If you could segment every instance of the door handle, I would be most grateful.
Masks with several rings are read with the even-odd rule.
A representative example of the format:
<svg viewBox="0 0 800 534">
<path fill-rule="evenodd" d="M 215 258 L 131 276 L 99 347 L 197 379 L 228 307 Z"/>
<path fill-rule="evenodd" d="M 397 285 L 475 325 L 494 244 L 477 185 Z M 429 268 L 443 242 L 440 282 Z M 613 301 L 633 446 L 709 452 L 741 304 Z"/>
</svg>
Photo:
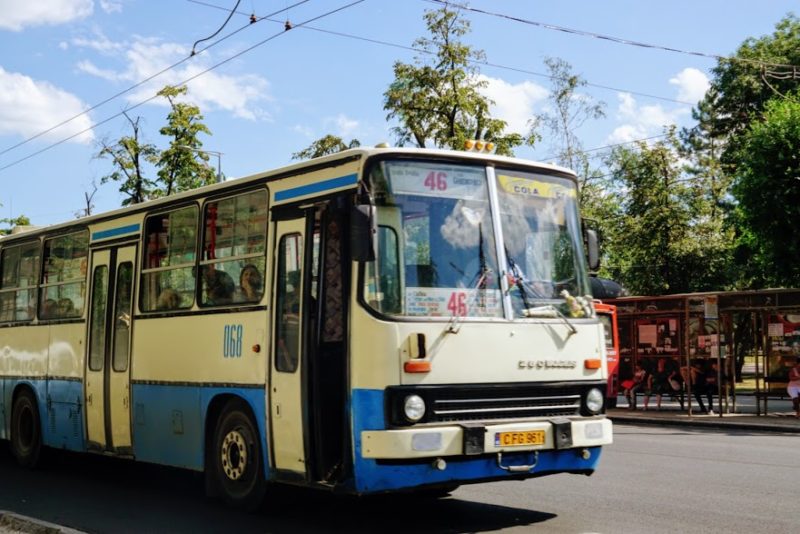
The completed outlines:
<svg viewBox="0 0 800 534">
<path fill-rule="evenodd" d="M 87 405 L 92 405 L 93 396 L 91 392 L 87 397 Z"/>
</svg>

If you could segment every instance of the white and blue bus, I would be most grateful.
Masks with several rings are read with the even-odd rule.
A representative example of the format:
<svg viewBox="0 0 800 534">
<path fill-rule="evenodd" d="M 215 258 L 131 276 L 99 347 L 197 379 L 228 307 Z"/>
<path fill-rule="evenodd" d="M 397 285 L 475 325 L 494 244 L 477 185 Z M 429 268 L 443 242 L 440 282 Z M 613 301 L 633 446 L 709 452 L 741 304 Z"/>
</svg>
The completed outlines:
<svg viewBox="0 0 800 534">
<path fill-rule="evenodd" d="M 67 223 L 15 233 L 0 239 L 0 432 L 20 464 L 34 467 L 44 447 L 108 455 L 205 472 L 207 493 L 248 509 L 259 504 L 269 483 L 285 483 L 359 494 L 414 490 L 426 494 L 445 493 L 462 484 L 564 473 L 592 474 L 613 430 L 603 405 L 607 379 L 604 334 L 589 295 L 585 241 L 593 264 L 597 239 L 580 227 L 575 176 L 567 169 L 484 153 L 390 148 L 360 148 Z"/>
</svg>

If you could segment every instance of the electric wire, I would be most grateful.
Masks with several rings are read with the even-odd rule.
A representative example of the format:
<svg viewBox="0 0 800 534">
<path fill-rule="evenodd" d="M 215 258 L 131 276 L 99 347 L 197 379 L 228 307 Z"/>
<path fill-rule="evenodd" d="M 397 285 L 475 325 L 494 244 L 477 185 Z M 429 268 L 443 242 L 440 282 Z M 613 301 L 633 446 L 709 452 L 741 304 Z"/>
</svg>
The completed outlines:
<svg viewBox="0 0 800 534">
<path fill-rule="evenodd" d="M 1 167 L 0 172 L 62 144 L 74 138 L 114 119 L 133 109 L 140 107 L 146 103 L 158 98 L 157 94 L 128 107 L 122 111 L 95 124 L 58 141 L 26 156 Z M 289 30 L 285 28 L 284 30 L 269 37 L 241 51 L 182 81 L 178 85 L 184 85 L 205 74 L 245 54 L 286 33 Z M 329 16 L 364 2 L 366 0 L 356 0 L 345 5 L 309 19 L 305 21 L 292 26 L 287 26 L 287 28 L 299 28 L 309 23 Z"/>
<path fill-rule="evenodd" d="M 429 3 L 448 6 L 464 10 L 505 19 L 550 30 L 608 41 L 631 46 L 696 56 L 723 61 L 747 63 L 758 66 L 763 66 L 798 69 L 796 65 L 775 63 L 758 60 L 691 51 L 616 37 L 598 33 L 575 29 L 531 20 L 500 13 L 492 12 L 445 0 L 423 0 Z"/>
<path fill-rule="evenodd" d="M 0 156 L 5 154 L 63 126 L 84 115 L 141 86 L 150 81 L 190 60 L 193 57 L 190 55 L 141 80 L 133 85 L 97 103 L 77 114 L 59 123 L 21 141 L 0 151 Z M 201 50 L 196 55 L 200 54 L 206 51 L 251 26 L 254 22 L 251 22 L 226 35 L 210 44 Z M 270 14 L 269 17 L 276 15 L 286 10 L 301 5 L 311 0 L 300 0 L 293 5 Z M 263 17 L 255 22 L 266 19 L 268 17 Z M 85 130 L 79 133 L 84 133 L 89 130 Z"/>
<path fill-rule="evenodd" d="M 360 41 L 430 55 L 434 53 L 420 48 L 362 36 L 310 26 L 306 26 L 304 29 Z M 587 82 L 586 86 L 617 92 L 621 92 L 653 99 L 692 106 L 696 103 L 625 89 Z M 559 80 L 561 78 L 547 74 L 480 60 L 467 60 L 471 63 L 514 72 L 555 80 Z M 199 0 L 186 0 L 189 2 L 216 9 L 224 10 L 227 8 Z M 278 24 L 283 24 L 283 22 L 269 17 L 264 17 L 269 21 Z M 241 11 L 236 14 L 250 16 Z"/>
<path fill-rule="evenodd" d="M 237 0 L 237 1 L 233 8 L 230 12 L 228 16 L 220 28 L 216 30 L 213 34 L 205 38 L 198 40 L 194 43 L 192 47 L 191 56 L 195 55 L 196 46 L 200 43 L 210 39 L 214 37 L 222 31 L 230 20 L 233 15 L 240 4 L 241 0 Z"/>
</svg>

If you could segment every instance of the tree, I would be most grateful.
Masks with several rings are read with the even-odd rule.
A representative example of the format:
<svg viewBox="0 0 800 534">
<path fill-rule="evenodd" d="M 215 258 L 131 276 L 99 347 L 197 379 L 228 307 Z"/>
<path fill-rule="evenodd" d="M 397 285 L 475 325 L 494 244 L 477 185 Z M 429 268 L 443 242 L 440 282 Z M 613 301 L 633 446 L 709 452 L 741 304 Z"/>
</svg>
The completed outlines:
<svg viewBox="0 0 800 534">
<path fill-rule="evenodd" d="M 400 124 L 393 129 L 401 146 L 411 142 L 422 149 L 431 141 L 435 146 L 462 149 L 466 140 L 479 139 L 496 143 L 496 153 L 511 155 L 514 148 L 525 141 L 520 134 L 505 134 L 506 122 L 490 117 L 489 108 L 493 102 L 480 93 L 488 82 L 480 79 L 478 69 L 471 63 L 484 60 L 484 53 L 463 43 L 459 40 L 469 32 L 469 23 L 460 13 L 445 7 L 439 10 L 425 12 L 425 19 L 430 36 L 417 39 L 413 45 L 423 52 L 415 58 L 415 66 L 397 61 L 393 67 L 395 79 L 384 94 L 384 109 L 388 111 L 387 120 L 397 119 Z"/>
<path fill-rule="evenodd" d="M 579 180 L 579 202 L 581 213 L 602 236 L 610 235 L 613 229 L 608 226 L 616 219 L 619 205 L 616 199 L 610 193 L 611 187 L 607 174 L 603 174 L 598 168 L 592 168 L 590 161 L 577 135 L 578 129 L 589 120 L 605 117 L 603 102 L 596 102 L 587 95 L 579 94 L 578 90 L 587 84 L 579 75 L 573 73 L 571 65 L 563 59 L 546 57 L 545 62 L 553 84 L 548 97 L 550 111 L 537 115 L 531 122 L 531 129 L 527 138 L 532 139 L 538 136 L 538 130 L 542 125 L 551 133 L 551 147 L 556 155 L 555 159 L 559 164 L 576 172 Z"/>
<path fill-rule="evenodd" d="M 358 139 L 352 139 L 349 143 L 345 143 L 342 138 L 331 134 L 328 134 L 315 141 L 308 147 L 298 152 L 292 154 L 292 159 L 298 160 L 311 159 L 343 151 L 344 150 L 357 147 L 361 145 Z"/>
<path fill-rule="evenodd" d="M 782 65 L 800 65 L 800 19 L 791 13 L 778 22 L 772 35 L 745 39 L 732 59 L 721 59 L 713 70 L 710 89 L 699 106 L 696 114 L 700 127 L 705 129 L 709 135 L 726 140 L 726 145 L 723 150 L 722 161 L 729 165 L 735 165 L 735 157 L 740 149 L 738 136 L 745 132 L 752 121 L 759 119 L 768 101 L 776 96 L 785 95 L 800 86 L 800 77 L 795 70 Z"/>
<path fill-rule="evenodd" d="M 586 81 L 572 71 L 572 66 L 561 58 L 546 58 L 545 62 L 552 82 L 552 87 L 548 97 L 552 111 L 537 115 L 533 121 L 533 127 L 529 135 L 536 135 L 535 129 L 540 125 L 544 125 L 552 135 L 552 147 L 557 153 L 556 159 L 560 165 L 578 171 L 586 165 L 587 158 L 577 134 L 577 130 L 590 119 L 599 119 L 605 116 L 604 102 L 595 102 L 591 97 L 577 93 L 578 89 L 586 85 Z"/>
<path fill-rule="evenodd" d="M 155 160 L 155 164 L 158 169 L 158 186 L 153 192 L 155 197 L 166 196 L 217 182 L 216 172 L 208 165 L 209 155 L 201 150 L 203 145 L 198 136 L 201 132 L 211 136 L 209 128 L 202 122 L 203 118 L 198 106 L 178 101 L 179 97 L 186 94 L 187 90 L 186 86 L 178 87 L 166 86 L 157 94 L 167 99 L 171 109 L 167 117 L 167 124 L 159 130 L 160 134 L 170 139 L 169 147 L 161 152 Z"/>
<path fill-rule="evenodd" d="M 0 225 L 8 225 L 8 228 L 0 228 L 0 235 L 9 235 L 14 227 L 21 226 L 27 226 L 31 224 L 29 218 L 23 215 L 11 218 L 4 218 L 0 219 Z"/>
<path fill-rule="evenodd" d="M 633 147 L 617 147 L 607 162 L 614 174 L 620 194 L 619 201 L 622 212 L 609 243 L 610 265 L 606 267 L 606 274 L 619 281 L 634 294 L 654 295 L 719 289 L 719 280 L 724 277 L 726 267 L 729 263 L 724 244 L 725 234 L 715 233 L 719 229 L 706 225 L 702 215 L 704 198 L 698 195 L 692 179 L 687 177 L 678 153 L 679 143 L 674 131 L 670 130 L 667 139 L 653 146 L 640 142 Z"/>
<path fill-rule="evenodd" d="M 122 202 L 123 207 L 143 202 L 150 199 L 156 184 L 145 177 L 143 167 L 146 162 L 154 162 L 159 152 L 154 145 L 140 140 L 140 125 L 141 117 L 131 118 L 127 113 L 123 112 L 131 128 L 131 135 L 124 136 L 111 145 L 106 140 L 100 141 L 101 149 L 95 157 L 100 158 L 108 158 L 112 160 L 113 170 L 101 178 L 101 185 L 110 181 L 120 182 L 119 190 L 125 197 Z"/>
<path fill-rule="evenodd" d="M 800 158 L 797 153 L 800 143 L 800 91 L 789 98 L 772 99 L 765 107 L 762 121 L 752 122 L 742 137 L 737 155 L 738 165 L 733 193 L 738 203 L 736 214 L 741 229 L 737 252 L 740 258 L 749 256 L 749 274 L 754 285 L 797 287 L 800 283 L 800 242 L 792 233 L 791 229 L 800 219 Z"/>
</svg>

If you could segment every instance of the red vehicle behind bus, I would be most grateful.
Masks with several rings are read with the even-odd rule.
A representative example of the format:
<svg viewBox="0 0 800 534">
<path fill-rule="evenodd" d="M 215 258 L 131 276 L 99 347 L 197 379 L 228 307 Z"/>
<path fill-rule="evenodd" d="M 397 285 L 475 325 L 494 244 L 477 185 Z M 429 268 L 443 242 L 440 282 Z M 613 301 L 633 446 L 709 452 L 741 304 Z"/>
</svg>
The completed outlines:
<svg viewBox="0 0 800 534">
<path fill-rule="evenodd" d="M 608 380 L 606 396 L 606 403 L 607 407 L 612 408 L 616 406 L 617 398 L 619 391 L 619 343 L 616 306 L 595 301 L 595 308 L 598 316 L 604 326 L 607 357 Z"/>
</svg>

